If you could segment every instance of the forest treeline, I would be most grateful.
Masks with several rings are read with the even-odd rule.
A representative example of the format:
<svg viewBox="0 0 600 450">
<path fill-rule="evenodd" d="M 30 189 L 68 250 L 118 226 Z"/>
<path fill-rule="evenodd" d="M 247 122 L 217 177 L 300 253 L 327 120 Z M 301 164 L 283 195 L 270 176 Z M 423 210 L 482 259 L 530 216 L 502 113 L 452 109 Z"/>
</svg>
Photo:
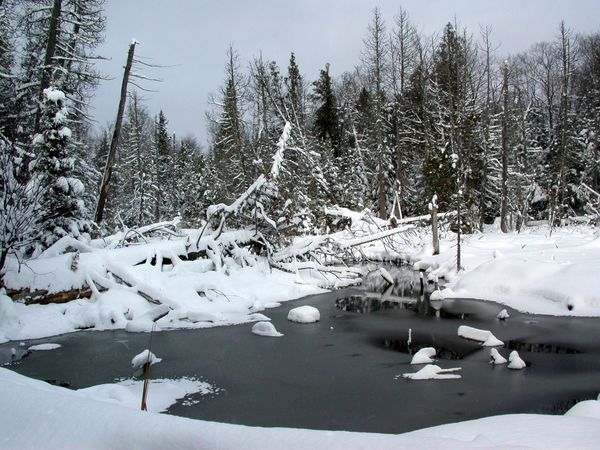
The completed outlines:
<svg viewBox="0 0 600 450">
<path fill-rule="evenodd" d="M 209 205 L 234 201 L 261 174 L 269 172 L 285 123 L 292 124 L 277 189 L 267 207 L 257 200 L 253 207 L 282 234 L 326 229 L 323 207 L 334 204 L 358 210 L 368 208 L 383 219 L 424 213 L 435 194 L 440 211 L 460 210 L 461 229 L 474 230 L 500 217 L 502 230 L 519 229 L 530 219 L 547 219 L 555 225 L 568 216 L 598 213 L 598 134 L 600 126 L 600 33 L 581 35 L 558 23 L 554 41 L 537 43 L 523 54 L 505 55 L 498 46 L 491 28 L 468 30 L 453 21 L 433 35 L 422 35 L 402 8 L 394 18 L 384 18 L 377 8 L 365 21 L 364 39 L 353 70 L 335 75 L 337 69 L 325 63 L 316 81 L 307 79 L 293 52 L 284 68 L 262 55 L 243 65 L 234 47 L 226 53 L 223 84 L 209 104 L 208 121 L 209 148 L 203 149 L 193 137 L 174 137 L 164 112 L 150 112 L 135 84 L 131 83 L 103 227 L 135 226 L 180 216 L 188 226 L 201 225 Z M 0 118 L 2 170 L 2 236 L 3 260 L 9 249 L 39 253 L 64 235 L 78 236 L 99 230 L 92 220 L 113 130 L 94 131 L 87 116 L 94 88 L 102 77 L 95 71 L 95 49 L 104 34 L 103 0 L 6 0 L 0 3 Z"/>
</svg>

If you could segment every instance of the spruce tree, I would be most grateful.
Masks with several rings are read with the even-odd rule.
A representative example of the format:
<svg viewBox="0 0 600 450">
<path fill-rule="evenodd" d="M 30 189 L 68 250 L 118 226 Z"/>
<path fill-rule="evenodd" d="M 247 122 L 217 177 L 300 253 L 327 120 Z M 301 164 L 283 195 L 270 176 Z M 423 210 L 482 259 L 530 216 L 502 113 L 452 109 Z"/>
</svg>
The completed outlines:
<svg viewBox="0 0 600 450">
<path fill-rule="evenodd" d="M 33 141 L 33 148 L 37 156 L 33 166 L 33 181 L 39 185 L 41 192 L 40 204 L 41 212 L 40 226 L 41 232 L 40 243 L 43 248 L 48 247 L 62 237 L 68 235 L 78 238 L 90 230 L 89 222 L 86 218 L 87 212 L 82 198 L 84 187 L 80 180 L 74 177 L 74 169 L 75 161 L 71 154 L 72 148 L 71 144 L 72 132 L 67 126 L 68 113 L 64 105 L 65 101 L 65 96 L 63 92 L 50 87 L 44 90 L 44 99 L 40 124 L 40 133 L 36 135 Z"/>
</svg>

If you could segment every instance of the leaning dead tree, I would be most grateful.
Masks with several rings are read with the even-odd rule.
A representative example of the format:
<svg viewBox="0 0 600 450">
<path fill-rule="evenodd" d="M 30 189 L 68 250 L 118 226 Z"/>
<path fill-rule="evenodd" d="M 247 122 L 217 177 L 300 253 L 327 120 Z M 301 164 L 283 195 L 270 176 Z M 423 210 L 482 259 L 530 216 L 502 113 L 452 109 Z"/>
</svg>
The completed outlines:
<svg viewBox="0 0 600 450">
<path fill-rule="evenodd" d="M 131 68 L 133 63 L 135 48 L 137 42 L 134 38 L 130 44 L 122 81 L 118 110 L 109 152 L 105 168 L 96 210 L 95 219 L 96 224 L 100 224 L 103 218 L 104 207 L 108 196 L 116 152 L 119 141 L 127 95 L 127 90 Z"/>
</svg>

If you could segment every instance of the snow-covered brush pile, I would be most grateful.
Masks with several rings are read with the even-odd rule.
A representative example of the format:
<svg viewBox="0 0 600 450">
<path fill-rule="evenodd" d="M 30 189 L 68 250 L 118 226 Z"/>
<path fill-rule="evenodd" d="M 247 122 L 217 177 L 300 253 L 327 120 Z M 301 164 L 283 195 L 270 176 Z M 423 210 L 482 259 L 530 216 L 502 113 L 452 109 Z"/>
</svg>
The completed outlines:
<svg viewBox="0 0 600 450">
<path fill-rule="evenodd" d="M 222 232 L 218 243 L 199 241 L 206 254 L 200 255 L 198 248 L 190 245 L 198 231 L 180 230 L 181 237 L 172 236 L 170 240 L 151 238 L 144 242 L 117 248 L 102 247 L 104 242 L 93 241 L 75 250 L 70 246 L 64 253 L 32 259 L 21 265 L 10 258 L 5 277 L 6 287 L 16 301 L 12 302 L 4 290 L 0 292 L 0 341 L 42 337 L 83 329 L 124 329 L 135 332 L 175 328 L 195 328 L 267 320 L 260 312 L 280 301 L 295 298 L 322 291 L 312 285 L 295 283 L 295 275 L 272 269 L 265 258 L 240 255 L 223 256 L 216 246 L 236 245 L 245 238 L 245 232 Z M 53 303 L 46 305 L 26 303 Z"/>
<path fill-rule="evenodd" d="M 215 205 L 208 209 L 206 223 L 201 230 L 181 230 L 177 219 L 134 229 L 125 228 L 114 235 L 86 242 L 68 237 L 63 238 L 37 257 L 22 264 L 11 258 L 5 269 L 5 284 L 14 304 L 2 293 L 3 320 L 0 326 L 0 340 L 45 336 L 86 328 L 102 329 L 124 328 L 130 331 L 150 331 L 154 328 L 192 328 L 266 320 L 260 312 L 276 301 L 287 300 L 320 291 L 313 279 L 301 280 L 298 273 L 286 273 L 272 269 L 271 258 L 280 245 L 277 235 L 278 223 L 267 214 L 269 200 L 277 196 L 278 182 L 291 129 L 287 123 L 279 142 L 271 171 L 258 177 L 250 187 L 232 203 Z M 26 307 L 28 303 L 52 303 L 40 308 Z"/>
</svg>

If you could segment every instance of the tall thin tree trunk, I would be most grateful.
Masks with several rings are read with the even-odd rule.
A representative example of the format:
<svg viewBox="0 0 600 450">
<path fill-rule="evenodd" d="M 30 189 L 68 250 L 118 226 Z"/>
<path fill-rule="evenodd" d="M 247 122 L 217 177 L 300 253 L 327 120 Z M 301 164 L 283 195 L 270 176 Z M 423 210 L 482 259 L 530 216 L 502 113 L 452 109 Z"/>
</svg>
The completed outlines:
<svg viewBox="0 0 600 450">
<path fill-rule="evenodd" d="M 96 223 L 99 225 L 103 218 L 103 214 L 105 205 L 108 195 L 115 157 L 120 135 L 126 101 L 129 76 L 133 62 L 136 41 L 133 39 L 129 46 L 128 55 L 123 77 L 121 88 L 120 98 L 115 126 L 111 142 L 110 150 L 108 155 L 98 201 L 95 218 Z"/>
<path fill-rule="evenodd" d="M 508 83 L 508 64 L 505 62 L 503 66 L 503 103 L 502 126 L 502 131 L 501 180 L 501 197 L 500 220 L 500 225 L 502 233 L 507 233 L 509 230 L 507 219 L 508 201 L 508 124 L 509 106 Z"/>
<path fill-rule="evenodd" d="M 62 0 L 54 0 L 49 25 L 44 58 L 44 64 L 40 83 L 39 96 L 40 105 L 42 104 L 43 96 L 43 91 L 49 87 L 52 76 L 52 65 L 56 50 L 59 20 L 62 12 Z M 41 117 L 41 108 L 38 108 L 36 112 L 34 129 L 36 133 L 39 131 L 39 124 Z"/>
</svg>

